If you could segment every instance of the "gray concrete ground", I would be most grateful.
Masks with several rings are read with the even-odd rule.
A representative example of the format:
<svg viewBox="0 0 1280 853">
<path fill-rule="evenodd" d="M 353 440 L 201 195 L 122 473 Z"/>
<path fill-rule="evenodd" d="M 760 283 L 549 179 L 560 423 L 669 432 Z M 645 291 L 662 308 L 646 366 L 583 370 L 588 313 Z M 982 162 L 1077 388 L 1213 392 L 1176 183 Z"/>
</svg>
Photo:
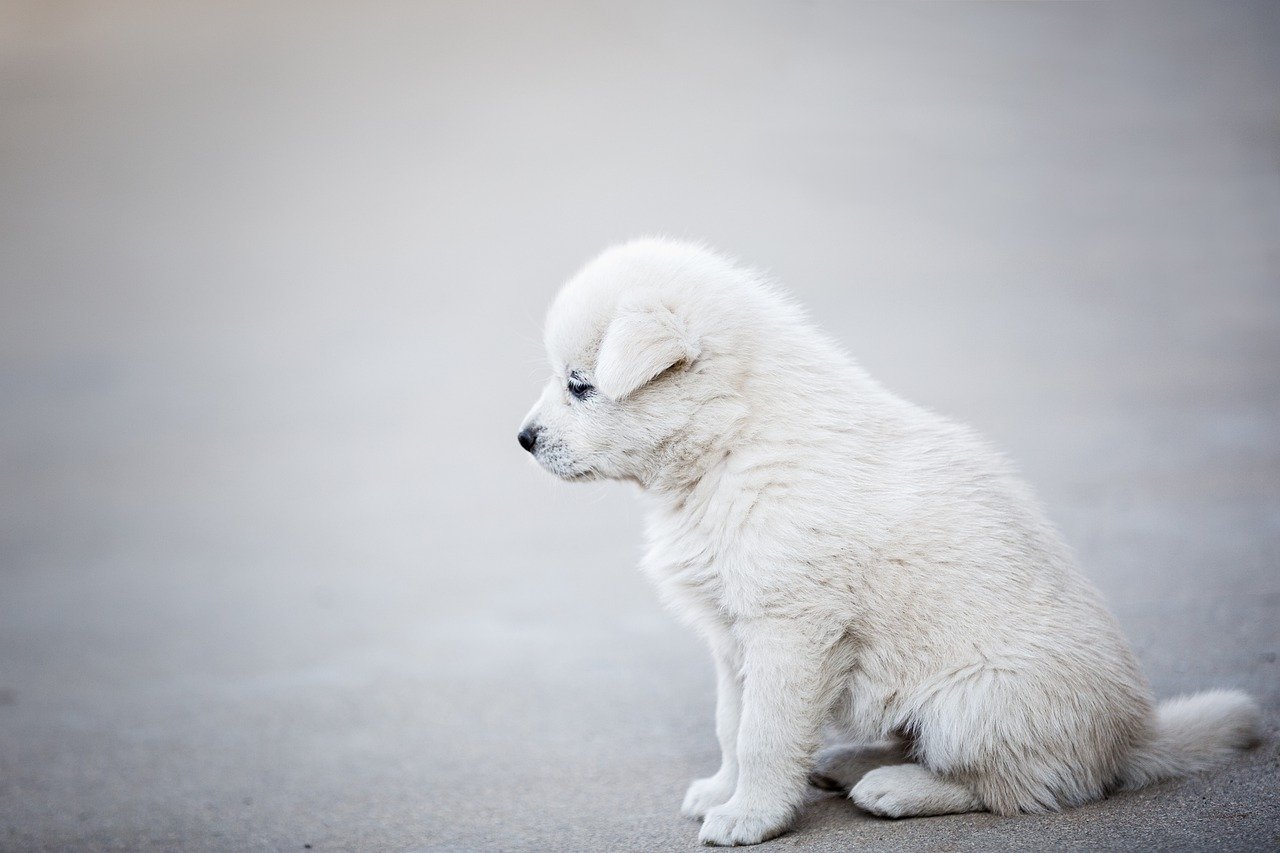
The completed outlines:
<svg viewBox="0 0 1280 853">
<path fill-rule="evenodd" d="M 538 323 L 555 285 L 605 242 L 651 230 L 702 237 L 778 274 L 873 372 L 902 394 L 973 423 L 1017 459 L 1127 628 L 1159 695 L 1222 685 L 1249 689 L 1267 706 L 1268 742 L 1222 771 L 1047 817 L 874 820 L 840 799 L 818 801 L 773 849 L 1276 849 L 1280 635 L 1280 6 L 1273 3 L 1001 5 L 697 4 L 31 4 L 0 8 L 0 849 L 13 850 L 692 850 L 697 826 L 676 813 L 687 780 L 715 769 L 710 665 L 698 642 L 664 615 L 637 573 L 639 510 L 628 487 L 560 485 L 530 466 L 513 435 L 543 376 Z"/>
</svg>

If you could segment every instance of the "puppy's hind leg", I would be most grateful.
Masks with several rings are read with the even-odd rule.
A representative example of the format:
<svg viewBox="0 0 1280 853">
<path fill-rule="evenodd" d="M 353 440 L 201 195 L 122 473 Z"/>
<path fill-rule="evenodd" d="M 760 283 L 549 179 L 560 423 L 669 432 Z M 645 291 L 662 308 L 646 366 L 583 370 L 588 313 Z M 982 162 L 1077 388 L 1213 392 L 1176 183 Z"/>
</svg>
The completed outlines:
<svg viewBox="0 0 1280 853">
<path fill-rule="evenodd" d="M 959 783 L 948 779 L 921 765 L 915 764 L 899 764 L 868 771 L 852 789 L 849 797 L 861 808 L 876 815 L 894 818 L 962 813 L 985 810 L 985 806 L 970 789 Z"/>
<path fill-rule="evenodd" d="M 884 766 L 901 764 L 908 761 L 906 745 L 896 740 L 870 744 L 846 744 L 830 747 L 819 752 L 815 759 L 815 766 L 809 777 L 809 785 L 823 790 L 848 794 L 857 782 L 871 770 Z"/>
</svg>

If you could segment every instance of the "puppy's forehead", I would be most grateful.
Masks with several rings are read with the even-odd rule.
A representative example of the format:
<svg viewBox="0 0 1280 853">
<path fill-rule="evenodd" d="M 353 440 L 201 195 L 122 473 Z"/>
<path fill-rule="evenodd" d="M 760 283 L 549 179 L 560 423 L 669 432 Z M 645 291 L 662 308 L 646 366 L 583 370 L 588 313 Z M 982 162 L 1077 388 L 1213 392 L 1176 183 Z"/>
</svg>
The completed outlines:
<svg viewBox="0 0 1280 853">
<path fill-rule="evenodd" d="M 554 301 L 548 313 L 545 326 L 545 343 L 549 360 L 556 371 L 589 370 L 594 368 L 597 353 L 605 331 L 616 310 L 620 295 L 607 285 L 607 279 L 584 283 L 579 276 L 566 285 Z"/>
<path fill-rule="evenodd" d="M 682 265 L 699 250 L 692 246 L 647 238 L 611 248 L 592 260 L 561 289 L 548 312 L 545 327 L 545 343 L 549 359 L 555 369 L 594 369 L 597 352 L 606 330 L 623 300 L 638 298 L 649 292 L 656 293 L 676 279 Z"/>
</svg>

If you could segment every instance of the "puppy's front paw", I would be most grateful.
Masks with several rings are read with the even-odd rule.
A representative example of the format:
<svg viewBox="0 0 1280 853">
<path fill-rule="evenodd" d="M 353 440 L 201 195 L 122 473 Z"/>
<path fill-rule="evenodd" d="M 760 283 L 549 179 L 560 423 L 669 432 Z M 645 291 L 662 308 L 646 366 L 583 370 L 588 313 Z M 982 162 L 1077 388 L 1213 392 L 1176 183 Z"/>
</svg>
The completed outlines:
<svg viewBox="0 0 1280 853">
<path fill-rule="evenodd" d="M 731 800 L 725 804 L 712 808 L 706 814 L 698 840 L 706 845 L 727 846 L 756 844 L 778 836 L 788 828 L 793 818 L 793 810 L 789 808 L 783 810 L 749 809 L 740 808 Z"/>
<path fill-rule="evenodd" d="M 703 818 L 709 810 L 728 801 L 733 796 L 735 781 L 726 775 L 718 774 L 694 781 L 688 788 L 681 810 L 685 816 L 698 819 Z"/>
</svg>

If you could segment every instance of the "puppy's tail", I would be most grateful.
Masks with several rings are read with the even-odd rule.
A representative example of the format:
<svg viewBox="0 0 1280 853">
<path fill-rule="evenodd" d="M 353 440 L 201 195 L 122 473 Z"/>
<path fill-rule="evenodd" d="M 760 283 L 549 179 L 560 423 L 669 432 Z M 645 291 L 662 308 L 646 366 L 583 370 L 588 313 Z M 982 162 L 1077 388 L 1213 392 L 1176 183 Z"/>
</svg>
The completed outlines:
<svg viewBox="0 0 1280 853">
<path fill-rule="evenodd" d="M 1210 768 L 1225 762 L 1235 752 L 1252 746 L 1258 743 L 1261 713 L 1257 702 L 1243 692 L 1231 690 L 1214 690 L 1162 702 L 1156 712 L 1155 736 L 1150 742 L 1138 748 L 1130 755 L 1128 765 L 1122 770 L 1120 781 L 1124 788 L 1131 789 Z"/>
</svg>

